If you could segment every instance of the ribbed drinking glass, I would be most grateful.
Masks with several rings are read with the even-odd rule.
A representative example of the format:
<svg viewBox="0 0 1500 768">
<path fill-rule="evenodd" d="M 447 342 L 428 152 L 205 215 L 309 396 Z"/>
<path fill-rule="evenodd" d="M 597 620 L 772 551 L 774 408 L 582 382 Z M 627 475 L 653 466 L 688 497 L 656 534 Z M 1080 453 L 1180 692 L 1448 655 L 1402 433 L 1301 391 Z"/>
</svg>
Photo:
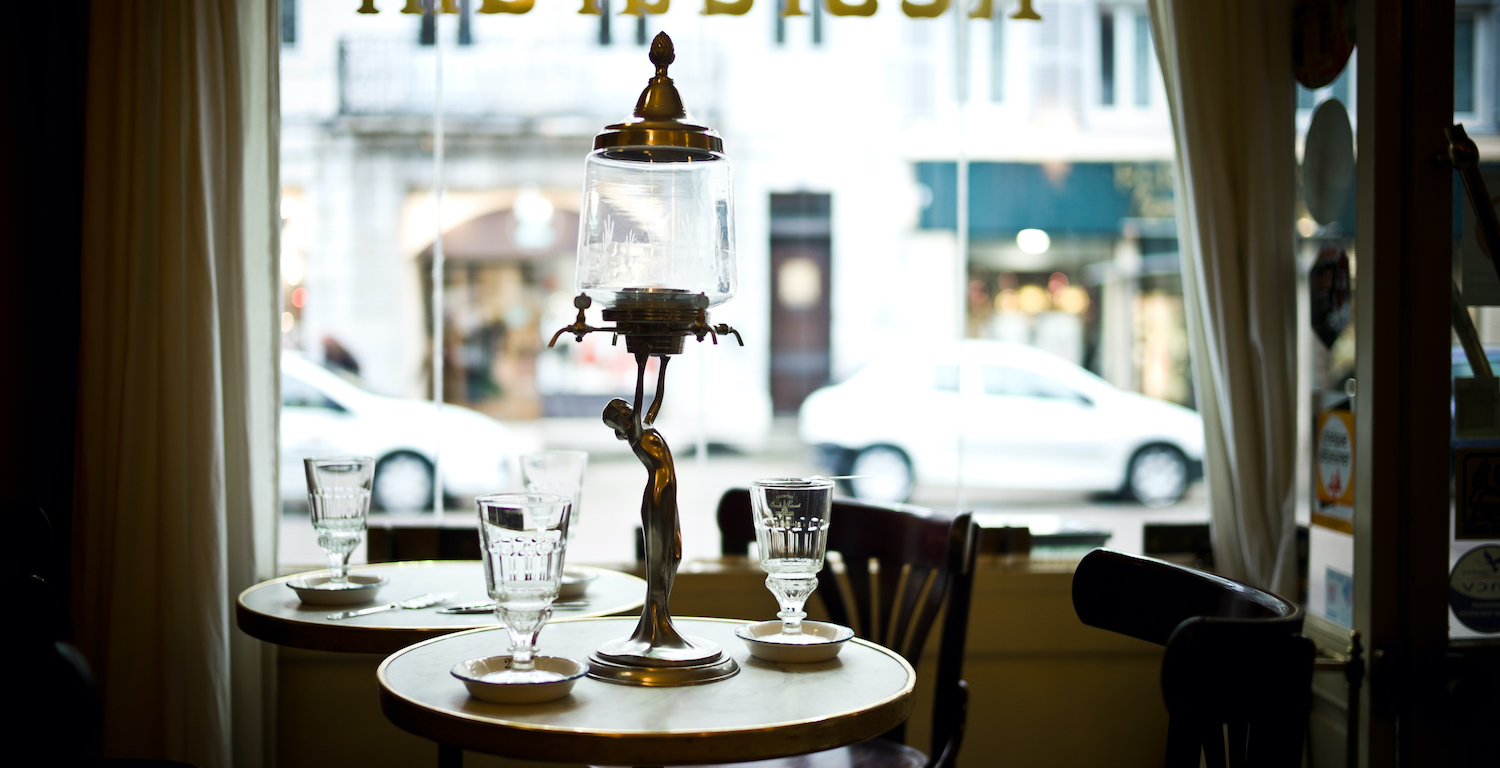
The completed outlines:
<svg viewBox="0 0 1500 768">
<path fill-rule="evenodd" d="M 519 461 L 523 485 L 528 492 L 539 493 L 552 493 L 568 496 L 572 503 L 569 525 L 570 538 L 576 534 L 580 519 L 580 504 L 583 479 L 588 461 L 588 453 L 583 451 L 557 450 L 521 453 Z"/>
<path fill-rule="evenodd" d="M 348 562 L 350 555 L 359 543 L 366 528 L 375 463 L 373 457 L 304 458 L 312 525 L 318 537 L 318 544 L 328 558 L 331 577 L 328 584 L 334 587 L 348 584 Z"/>
<path fill-rule="evenodd" d="M 824 564 L 834 482 L 824 478 L 778 478 L 753 481 L 750 488 L 753 515 L 761 566 L 767 575 L 766 585 L 781 605 L 782 632 L 764 637 L 760 640 L 793 644 L 815 644 L 829 641 L 818 636 L 802 634 L 802 620 L 807 616 L 803 605 L 817 587 L 816 577 Z"/>
<path fill-rule="evenodd" d="M 506 683 L 545 682 L 562 679 L 557 673 L 535 669 L 536 639 L 553 612 L 551 606 L 561 588 L 572 505 L 568 496 L 544 493 L 512 493 L 483 496 L 477 499 L 483 565 L 489 596 L 496 601 L 497 616 L 507 629 L 511 642 L 512 661 L 509 669 L 493 673 L 485 678 L 487 682 Z"/>
</svg>

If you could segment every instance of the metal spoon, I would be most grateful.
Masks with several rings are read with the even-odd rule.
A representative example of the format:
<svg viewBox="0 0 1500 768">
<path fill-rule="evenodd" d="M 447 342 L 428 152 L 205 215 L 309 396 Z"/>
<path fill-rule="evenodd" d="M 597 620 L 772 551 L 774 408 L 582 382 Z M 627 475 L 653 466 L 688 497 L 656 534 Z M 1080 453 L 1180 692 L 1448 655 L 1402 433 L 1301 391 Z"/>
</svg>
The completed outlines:
<svg viewBox="0 0 1500 768">
<path fill-rule="evenodd" d="M 480 614 L 494 612 L 497 603 L 491 602 L 477 602 L 461 604 L 441 609 L 437 613 L 449 615 L 468 614 Z M 588 599 L 578 599 L 565 601 L 554 601 L 550 606 L 561 609 L 579 608 L 587 605 Z"/>
<path fill-rule="evenodd" d="M 453 597 L 453 593 L 433 594 L 429 593 L 393 603 L 369 608 L 328 614 L 326 618 L 330 620 L 338 620 L 395 609 L 417 609 L 426 608 L 446 602 Z"/>
</svg>

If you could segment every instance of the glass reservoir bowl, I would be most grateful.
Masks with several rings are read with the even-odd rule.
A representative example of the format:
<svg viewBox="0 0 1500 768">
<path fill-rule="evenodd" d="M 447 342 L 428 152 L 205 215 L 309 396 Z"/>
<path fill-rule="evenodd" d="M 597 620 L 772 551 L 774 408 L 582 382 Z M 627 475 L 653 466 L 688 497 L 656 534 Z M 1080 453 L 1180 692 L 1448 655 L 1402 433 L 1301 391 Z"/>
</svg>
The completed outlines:
<svg viewBox="0 0 1500 768">
<path fill-rule="evenodd" d="M 648 292 L 687 295 L 705 294 L 713 307 L 734 296 L 736 281 L 730 163 L 721 153 L 701 150 L 613 147 L 594 151 L 587 158 L 577 262 L 577 288 L 607 310 Z"/>
</svg>

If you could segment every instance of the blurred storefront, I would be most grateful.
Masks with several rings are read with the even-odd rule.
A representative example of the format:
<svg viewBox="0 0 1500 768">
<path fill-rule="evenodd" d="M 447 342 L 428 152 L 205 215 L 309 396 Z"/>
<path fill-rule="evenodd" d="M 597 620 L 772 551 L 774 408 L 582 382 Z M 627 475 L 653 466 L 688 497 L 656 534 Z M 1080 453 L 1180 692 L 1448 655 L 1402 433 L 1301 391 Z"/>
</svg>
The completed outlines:
<svg viewBox="0 0 1500 768">
<path fill-rule="evenodd" d="M 1170 162 L 1055 162 L 1041 163 L 974 162 L 969 165 L 966 336 L 1034 345 L 1099 374 L 1119 387 L 1184 404 L 1192 403 Z M 929 230 L 954 230 L 957 219 L 957 162 L 917 162 L 915 170 L 926 201 L 918 227 Z"/>
</svg>

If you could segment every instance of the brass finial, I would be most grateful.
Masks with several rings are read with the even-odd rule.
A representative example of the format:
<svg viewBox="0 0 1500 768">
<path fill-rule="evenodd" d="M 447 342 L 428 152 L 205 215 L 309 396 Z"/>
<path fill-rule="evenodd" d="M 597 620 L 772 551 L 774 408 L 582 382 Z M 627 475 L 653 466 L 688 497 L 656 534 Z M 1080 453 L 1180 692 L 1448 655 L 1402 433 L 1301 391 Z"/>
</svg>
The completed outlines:
<svg viewBox="0 0 1500 768">
<path fill-rule="evenodd" d="M 654 37 L 648 56 L 656 71 L 636 103 L 633 119 L 607 127 L 595 140 L 594 147 L 621 159 L 648 160 L 654 162 L 674 162 L 709 159 L 708 153 L 722 153 L 722 140 L 705 126 L 692 124 L 675 84 L 666 72 L 675 59 L 675 50 L 671 38 L 663 31 Z"/>
<path fill-rule="evenodd" d="M 656 67 L 656 77 L 661 78 L 667 77 L 667 69 L 675 60 L 675 52 L 670 37 L 664 32 L 660 32 L 655 37 L 650 48 L 649 56 L 651 61 Z"/>
<path fill-rule="evenodd" d="M 672 80 L 667 74 L 667 70 L 676 58 L 672 42 L 665 32 L 658 32 L 650 48 L 649 57 L 657 72 L 639 97 L 634 114 L 648 122 L 676 122 L 687 115 L 679 94 Z"/>
</svg>

